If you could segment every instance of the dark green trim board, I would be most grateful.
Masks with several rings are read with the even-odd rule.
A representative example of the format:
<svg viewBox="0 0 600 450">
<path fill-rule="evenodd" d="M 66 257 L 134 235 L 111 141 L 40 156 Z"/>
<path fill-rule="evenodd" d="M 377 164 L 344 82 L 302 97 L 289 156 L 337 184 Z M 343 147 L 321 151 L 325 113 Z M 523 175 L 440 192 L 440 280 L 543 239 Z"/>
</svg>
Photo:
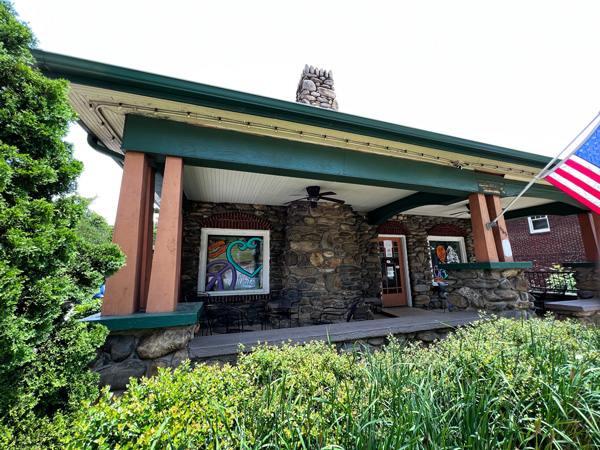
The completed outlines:
<svg viewBox="0 0 600 450">
<path fill-rule="evenodd" d="M 577 214 L 590 211 L 583 206 L 582 204 L 577 203 L 579 207 L 574 204 L 568 204 L 560 202 L 554 202 L 548 204 L 540 205 L 532 207 L 515 210 L 508 210 L 504 216 L 506 220 L 521 218 L 540 215 L 556 215 L 565 216 Z"/>
<path fill-rule="evenodd" d="M 187 165 L 215 168 L 302 178 L 316 178 L 324 180 L 418 191 L 465 198 L 472 193 L 478 192 L 478 183 L 482 179 L 496 180 L 495 176 L 433 164 L 343 149 L 225 130 L 195 126 L 179 122 L 128 115 L 125 122 L 122 150 L 127 151 L 136 151 L 148 153 L 159 163 L 165 159 L 166 155 L 182 157 Z M 552 186 L 536 186 L 529 190 L 538 197 L 569 202 L 568 196 Z M 505 180 L 507 196 L 518 194 L 526 183 Z"/>
<path fill-rule="evenodd" d="M 467 155 L 483 157 L 518 165 L 523 165 L 542 169 L 551 159 L 547 157 L 412 128 L 315 107 L 211 86 L 67 56 L 33 49 L 32 53 L 41 71 L 48 76 L 56 78 L 64 78 L 73 82 L 95 87 L 192 104 L 287 121 L 369 136 Z"/>
<path fill-rule="evenodd" d="M 532 267 L 532 262 L 482 262 L 480 263 L 471 263 L 449 264 L 439 264 L 437 268 L 448 270 L 448 269 L 461 270 L 489 269 L 527 269 Z"/>
<path fill-rule="evenodd" d="M 563 267 L 574 268 L 584 268 L 595 267 L 599 264 L 595 262 L 566 262 L 561 264 Z"/>
<path fill-rule="evenodd" d="M 113 316 L 101 316 L 99 313 L 80 320 L 82 322 L 97 323 L 105 326 L 111 331 L 117 331 L 139 329 L 158 328 L 182 326 L 195 324 L 199 319 L 203 310 L 204 305 L 201 301 L 197 303 L 179 303 L 177 308 L 174 312 L 154 313 L 137 312 L 133 314 Z"/>
<path fill-rule="evenodd" d="M 384 223 L 390 218 L 397 214 L 418 207 L 428 205 L 449 205 L 464 200 L 464 196 L 455 196 L 435 193 L 419 192 L 378 208 L 368 213 L 368 219 L 370 224 L 380 225 Z"/>
</svg>

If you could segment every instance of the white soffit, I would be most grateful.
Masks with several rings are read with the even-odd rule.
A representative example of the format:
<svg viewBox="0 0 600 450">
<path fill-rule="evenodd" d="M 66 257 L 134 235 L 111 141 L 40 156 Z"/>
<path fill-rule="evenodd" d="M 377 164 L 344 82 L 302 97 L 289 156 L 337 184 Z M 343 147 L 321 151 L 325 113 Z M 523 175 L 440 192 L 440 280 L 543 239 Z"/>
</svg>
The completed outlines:
<svg viewBox="0 0 600 450">
<path fill-rule="evenodd" d="M 465 218 L 470 218 L 470 214 L 467 208 L 468 200 L 466 200 L 450 205 L 427 205 L 405 211 L 401 214 L 444 217 Z M 555 202 L 552 200 L 526 197 L 522 197 L 511 207 L 511 211 L 542 205 Z M 501 204 L 503 208 L 507 207 L 514 198 L 515 197 L 506 197 L 501 199 Z"/>
<path fill-rule="evenodd" d="M 454 166 L 459 163 L 467 170 L 484 170 L 499 174 L 504 174 L 507 178 L 525 181 L 530 181 L 539 170 L 526 166 L 514 165 L 473 155 L 466 155 L 341 131 L 323 128 L 280 120 L 233 112 L 157 98 L 71 83 L 69 96 L 71 105 L 78 113 L 82 123 L 110 149 L 120 154 L 125 114 L 133 114 L 152 118 L 182 122 L 198 126 L 203 126 L 302 142 L 307 142 L 327 147 L 344 148 L 360 152 L 384 155 L 448 166 Z M 540 179 L 539 184 L 550 184 Z M 298 132 L 304 133 L 301 137 Z"/>
<path fill-rule="evenodd" d="M 321 192 L 334 191 L 337 195 L 328 196 L 343 200 L 356 211 L 369 211 L 416 193 L 416 191 L 325 181 L 313 179 L 294 178 L 270 175 L 188 166 L 184 167 L 184 191 L 187 198 L 191 200 L 218 203 L 238 203 L 249 204 L 282 205 L 306 196 L 306 186 L 321 186 Z"/>
</svg>

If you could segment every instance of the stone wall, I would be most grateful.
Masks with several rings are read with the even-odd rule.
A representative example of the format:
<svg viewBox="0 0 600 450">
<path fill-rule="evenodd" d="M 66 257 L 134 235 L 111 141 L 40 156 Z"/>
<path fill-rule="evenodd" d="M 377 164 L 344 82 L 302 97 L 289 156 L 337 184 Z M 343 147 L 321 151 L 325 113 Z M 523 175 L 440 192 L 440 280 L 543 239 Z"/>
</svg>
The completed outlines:
<svg viewBox="0 0 600 450">
<path fill-rule="evenodd" d="M 452 269 L 447 264 L 444 267 L 449 276 L 444 280 L 448 295 L 448 300 L 453 307 L 464 309 L 475 309 L 489 311 L 504 317 L 528 317 L 532 314 L 529 310 L 533 307 L 533 300 L 528 291 L 529 283 L 524 274 L 525 269 Z"/>
<path fill-rule="evenodd" d="M 296 102 L 307 104 L 324 108 L 336 110 L 339 109 L 332 76 L 332 72 L 306 65 L 301 76 L 296 95 Z"/>
<path fill-rule="evenodd" d="M 376 227 L 367 223 L 366 214 L 355 212 L 350 206 L 324 202 L 319 202 L 317 207 L 311 207 L 310 202 L 299 201 L 289 204 L 287 215 L 284 279 L 285 288 L 300 291 L 302 295 L 300 315 L 300 324 L 309 324 L 318 318 L 324 307 L 344 307 L 348 305 L 350 297 L 364 294 L 368 302 L 380 305 L 380 281 L 381 277 L 378 253 Z M 355 314 L 358 319 L 367 315 L 371 305 L 360 305 Z"/>
<path fill-rule="evenodd" d="M 586 267 L 584 264 L 571 266 L 567 264 L 570 269 L 575 271 L 575 278 L 578 297 L 583 299 L 600 298 L 599 292 L 600 290 L 600 268 L 597 266 L 590 266 Z"/>
<path fill-rule="evenodd" d="M 475 262 L 471 223 L 469 219 L 464 219 L 408 215 L 396 215 L 389 221 L 399 221 L 408 231 L 406 237 L 407 255 L 413 306 L 418 307 L 438 302 L 438 294 L 434 292 L 432 283 L 433 275 L 428 240 L 429 232 L 433 227 L 444 224 L 450 225 L 464 231 L 465 241 L 465 246 L 468 262 Z"/>
<path fill-rule="evenodd" d="M 100 386 L 110 385 L 112 391 L 124 390 L 129 382 L 130 377 L 137 378 L 154 376 L 158 374 L 158 368 L 177 367 L 188 358 L 187 346 L 197 330 L 197 325 L 143 330 L 130 330 L 110 333 L 94 360 L 89 365 L 89 369 L 100 374 Z"/>
</svg>

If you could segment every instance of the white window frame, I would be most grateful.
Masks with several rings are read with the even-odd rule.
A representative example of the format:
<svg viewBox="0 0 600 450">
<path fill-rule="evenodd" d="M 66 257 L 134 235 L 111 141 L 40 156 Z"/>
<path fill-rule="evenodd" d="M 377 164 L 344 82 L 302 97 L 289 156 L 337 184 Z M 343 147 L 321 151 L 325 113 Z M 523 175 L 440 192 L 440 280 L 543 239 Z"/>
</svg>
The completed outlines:
<svg viewBox="0 0 600 450">
<path fill-rule="evenodd" d="M 263 239 L 263 248 L 262 275 L 263 289 L 234 290 L 220 291 L 209 291 L 211 296 L 255 295 L 262 294 L 268 294 L 270 291 L 269 263 L 270 257 L 270 234 L 269 230 L 223 229 L 225 228 L 202 228 L 201 233 L 200 257 L 198 286 L 198 292 L 204 292 L 206 285 L 206 270 L 208 251 L 207 253 L 208 239 L 209 235 L 236 236 L 257 236 Z"/>
<path fill-rule="evenodd" d="M 446 236 L 428 235 L 427 239 L 428 243 L 428 252 L 430 252 L 429 245 L 430 240 L 438 241 L 442 241 L 459 242 L 459 255 L 462 263 L 467 263 L 466 249 L 465 245 L 465 241 L 464 237 L 450 236 Z M 431 257 L 430 259 L 430 264 L 432 264 Z M 451 264 L 453 263 L 448 263 Z M 433 265 L 432 268 L 433 270 Z"/>
<path fill-rule="evenodd" d="M 530 235 L 531 234 L 543 233 L 551 231 L 550 228 L 548 217 L 547 215 L 540 215 L 538 216 L 531 216 L 527 218 L 528 220 L 529 227 L 530 231 Z M 546 221 L 547 227 L 541 229 L 535 230 L 533 224 L 533 220 L 539 220 L 541 219 L 545 219 Z"/>
</svg>

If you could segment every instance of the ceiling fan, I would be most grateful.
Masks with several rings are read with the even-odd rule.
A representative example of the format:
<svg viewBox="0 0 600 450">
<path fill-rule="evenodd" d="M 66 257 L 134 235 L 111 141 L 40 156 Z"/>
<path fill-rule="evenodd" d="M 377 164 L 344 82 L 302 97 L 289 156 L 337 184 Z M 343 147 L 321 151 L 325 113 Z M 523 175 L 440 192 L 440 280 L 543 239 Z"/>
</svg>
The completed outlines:
<svg viewBox="0 0 600 450">
<path fill-rule="evenodd" d="M 317 207 L 317 201 L 323 200 L 332 202 L 344 205 L 345 201 L 338 199 L 332 198 L 326 196 L 333 195 L 338 195 L 334 192 L 330 191 L 324 192 L 320 192 L 320 186 L 310 186 L 306 188 L 307 196 L 302 198 L 302 199 L 310 201 L 311 208 Z M 290 201 L 285 204 L 291 203 Z"/>
<path fill-rule="evenodd" d="M 463 205 L 466 207 L 466 211 L 462 211 L 451 213 L 450 212 L 450 216 L 454 216 L 456 217 L 468 214 L 470 214 L 470 205 L 468 204 Z"/>
</svg>

